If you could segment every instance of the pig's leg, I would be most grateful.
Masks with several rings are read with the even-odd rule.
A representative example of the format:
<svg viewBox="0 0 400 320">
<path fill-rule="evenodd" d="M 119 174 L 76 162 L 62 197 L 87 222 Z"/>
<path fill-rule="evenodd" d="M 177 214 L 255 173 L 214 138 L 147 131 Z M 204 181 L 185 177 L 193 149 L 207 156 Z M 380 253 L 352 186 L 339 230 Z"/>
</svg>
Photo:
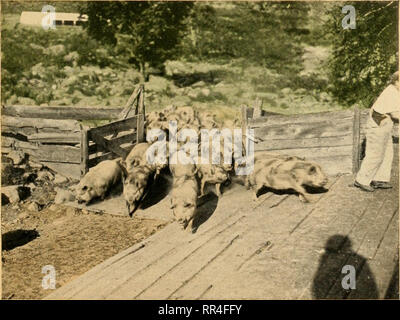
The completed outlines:
<svg viewBox="0 0 400 320">
<path fill-rule="evenodd" d="M 255 188 L 254 189 L 253 197 L 253 201 L 258 201 L 258 197 L 257 195 L 259 191 L 260 190 L 261 190 L 263 186 L 263 184 L 259 185 L 261 184 L 257 184 Z"/>
<path fill-rule="evenodd" d="M 254 200 L 252 201 L 258 201 L 257 192 L 257 190 L 254 190 L 252 199 Z"/>
<path fill-rule="evenodd" d="M 201 191 L 200 196 L 203 196 L 204 194 L 204 190 L 206 182 L 206 181 L 204 178 L 201 182 Z"/>
<path fill-rule="evenodd" d="M 193 232 L 193 217 L 188 223 L 186 227 L 186 230 L 191 233 Z"/>
<path fill-rule="evenodd" d="M 131 213 L 130 209 L 130 206 L 128 202 L 125 202 L 128 213 L 128 216 L 130 216 L 130 211 Z"/>
<path fill-rule="evenodd" d="M 219 198 L 221 195 L 221 183 L 218 183 L 215 185 L 216 189 L 216 193 Z"/>
<path fill-rule="evenodd" d="M 300 201 L 307 203 L 307 202 L 311 202 L 311 200 L 308 196 L 308 194 L 304 188 L 304 187 L 300 185 L 296 185 L 294 189 L 295 191 L 299 193 L 299 197 Z"/>
</svg>

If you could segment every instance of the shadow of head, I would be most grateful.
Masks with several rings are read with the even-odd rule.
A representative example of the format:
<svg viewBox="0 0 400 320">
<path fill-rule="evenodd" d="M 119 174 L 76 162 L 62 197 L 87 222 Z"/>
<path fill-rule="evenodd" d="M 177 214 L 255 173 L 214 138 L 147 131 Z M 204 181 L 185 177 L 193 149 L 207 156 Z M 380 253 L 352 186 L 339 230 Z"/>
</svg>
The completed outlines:
<svg viewBox="0 0 400 320">
<path fill-rule="evenodd" d="M 40 236 L 38 232 L 35 230 L 25 230 L 20 229 L 16 230 L 10 231 L 2 235 L 2 250 L 4 250 L 8 251 L 20 246 L 22 246 L 26 244 Z"/>
<path fill-rule="evenodd" d="M 208 193 L 200 198 L 198 201 L 199 201 L 198 206 L 196 210 L 196 214 L 193 220 L 192 228 L 192 232 L 195 233 L 199 227 L 209 219 L 215 211 L 217 207 L 219 198 L 213 193 Z"/>
<path fill-rule="evenodd" d="M 161 172 L 161 174 L 153 181 L 149 181 L 149 190 L 147 194 L 143 199 L 140 206 L 141 209 L 145 209 L 150 207 L 158 203 L 166 197 L 172 188 L 172 181 L 170 172 L 166 170 Z"/>
<path fill-rule="evenodd" d="M 349 237 L 347 236 L 339 235 L 336 235 L 332 236 L 326 241 L 325 246 L 325 251 L 328 253 L 348 253 L 352 252 L 352 243 Z"/>
</svg>

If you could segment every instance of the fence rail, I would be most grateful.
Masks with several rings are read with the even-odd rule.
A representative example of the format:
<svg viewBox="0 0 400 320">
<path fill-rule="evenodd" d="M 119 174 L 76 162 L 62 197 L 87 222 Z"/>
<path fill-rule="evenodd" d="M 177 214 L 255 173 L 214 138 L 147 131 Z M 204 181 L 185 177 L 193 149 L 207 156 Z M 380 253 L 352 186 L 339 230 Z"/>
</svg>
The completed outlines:
<svg viewBox="0 0 400 320">
<path fill-rule="evenodd" d="M 141 84 L 133 92 L 125 106 L 116 108 L 104 107 L 84 107 L 62 106 L 50 107 L 28 106 L 2 106 L 2 130 L 1 153 L 6 154 L 14 150 L 18 150 L 28 154 L 29 158 L 46 166 L 66 176 L 79 179 L 82 174 L 86 173 L 89 168 L 106 159 L 113 159 L 120 156 L 125 157 L 135 144 L 144 140 L 144 119 L 145 115 L 144 98 L 144 88 Z M 112 120 L 113 122 L 94 128 L 84 126 L 77 120 Z"/>
<path fill-rule="evenodd" d="M 266 150 L 304 157 L 319 163 L 330 176 L 341 173 L 354 173 L 358 171 L 365 143 L 366 124 L 368 116 L 368 110 L 361 110 L 357 107 L 352 110 L 293 115 L 264 114 L 255 112 L 246 106 L 242 106 L 243 129 L 248 128 L 254 129 L 254 134 L 256 143 L 255 147 L 256 151 Z M 398 126 L 394 126 L 393 134 L 394 140 L 398 142 Z M 251 118 L 252 114 L 262 114 L 256 118 Z"/>
</svg>

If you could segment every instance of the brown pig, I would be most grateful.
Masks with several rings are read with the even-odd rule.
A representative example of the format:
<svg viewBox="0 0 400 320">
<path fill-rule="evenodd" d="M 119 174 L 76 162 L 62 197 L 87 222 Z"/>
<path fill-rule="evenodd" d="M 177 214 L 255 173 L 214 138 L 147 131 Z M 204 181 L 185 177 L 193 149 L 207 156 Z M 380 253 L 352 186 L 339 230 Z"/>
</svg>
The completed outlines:
<svg viewBox="0 0 400 320">
<path fill-rule="evenodd" d="M 254 165 L 254 170 L 248 179 L 248 183 L 254 189 L 253 199 L 257 201 L 257 193 L 263 186 L 277 190 L 286 190 L 291 189 L 299 193 L 300 200 L 304 202 L 310 202 L 309 195 L 303 186 L 322 187 L 326 185 L 329 180 L 319 165 L 309 161 L 302 160 L 301 158 L 288 156 L 286 157 L 279 156 L 281 157 L 273 157 L 257 160 Z"/>
<path fill-rule="evenodd" d="M 181 150 L 180 150 L 176 152 L 171 156 L 170 161 L 169 167 L 173 177 L 176 178 L 191 178 L 195 176 L 197 172 L 196 164 L 193 162 L 183 164 L 180 160 L 181 158 L 182 160 L 185 155 L 185 151 Z"/>
<path fill-rule="evenodd" d="M 206 183 L 210 183 L 215 184 L 216 190 L 216 194 L 218 197 L 221 196 L 221 184 L 229 180 L 229 175 L 222 166 L 213 164 L 203 164 L 199 161 L 197 165 L 198 172 L 196 173 L 201 180 L 201 191 L 200 196 L 204 195 L 204 190 Z"/>
<path fill-rule="evenodd" d="M 154 154 L 154 159 L 151 160 L 154 162 L 149 162 L 147 158 L 147 152 L 151 145 L 147 142 L 136 144 L 123 162 L 124 167 L 128 173 L 132 171 L 133 168 L 140 167 L 146 167 L 146 170 L 155 171 L 158 175 L 162 168 L 164 168 L 167 164 L 166 165 L 167 160 L 163 157 L 167 155 L 158 154 Z"/>
<path fill-rule="evenodd" d="M 171 194 L 171 205 L 170 207 L 177 222 L 181 225 L 182 229 L 186 229 L 191 232 L 193 232 L 193 220 L 195 216 L 197 204 L 198 190 L 198 184 L 196 178 L 194 177 L 189 178 L 185 177 L 181 177 L 179 178 L 174 178 L 173 187 Z"/>
<path fill-rule="evenodd" d="M 76 198 L 79 203 L 89 203 L 93 199 L 99 197 L 102 199 L 104 199 L 108 190 L 119 181 L 120 181 L 122 172 L 120 164 L 117 162 L 120 160 L 107 160 L 101 162 L 94 167 L 90 168 L 90 169 L 79 183 L 75 189 L 76 194 Z"/>
<path fill-rule="evenodd" d="M 128 213 L 131 217 L 139 206 L 140 202 L 144 198 L 146 194 L 148 189 L 149 179 L 152 175 L 151 171 L 146 168 L 148 167 L 134 167 L 131 171 L 127 172 L 123 180 L 123 195 L 125 199 Z"/>
<path fill-rule="evenodd" d="M 148 166 L 148 164 L 146 158 L 146 152 L 150 145 L 149 143 L 143 142 L 144 143 L 139 143 L 134 146 L 124 161 L 124 166 L 129 173 L 134 167 L 144 166 Z"/>
</svg>

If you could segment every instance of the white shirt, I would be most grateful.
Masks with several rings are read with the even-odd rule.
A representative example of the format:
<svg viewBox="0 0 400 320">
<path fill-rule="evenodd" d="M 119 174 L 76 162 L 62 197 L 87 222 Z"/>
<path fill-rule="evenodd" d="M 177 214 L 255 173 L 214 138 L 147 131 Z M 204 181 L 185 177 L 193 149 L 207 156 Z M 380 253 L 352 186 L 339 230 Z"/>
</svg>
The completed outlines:
<svg viewBox="0 0 400 320">
<path fill-rule="evenodd" d="M 400 113 L 400 92 L 397 87 L 393 85 L 389 85 L 380 95 L 373 105 L 370 111 L 370 117 L 369 121 L 374 122 L 371 116 L 373 110 L 379 113 L 379 114 L 386 115 L 386 118 L 381 122 L 381 126 L 393 125 L 393 123 L 388 115 L 388 114 L 393 113 Z"/>
</svg>

